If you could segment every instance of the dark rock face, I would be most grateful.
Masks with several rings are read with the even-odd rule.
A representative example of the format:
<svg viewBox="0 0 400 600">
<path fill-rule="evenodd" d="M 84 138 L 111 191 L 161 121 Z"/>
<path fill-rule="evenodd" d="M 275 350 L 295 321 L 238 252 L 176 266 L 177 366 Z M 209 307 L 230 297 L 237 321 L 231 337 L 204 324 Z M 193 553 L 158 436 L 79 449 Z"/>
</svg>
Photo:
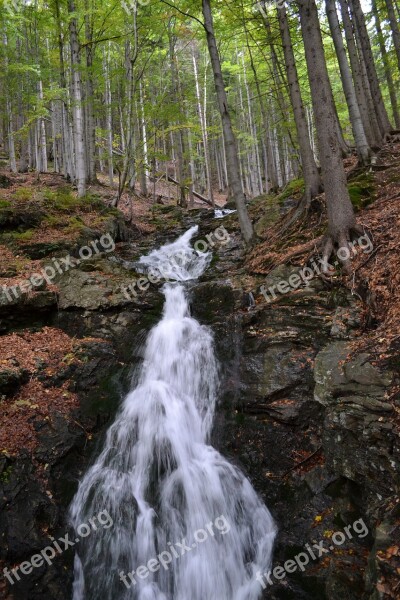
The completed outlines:
<svg viewBox="0 0 400 600">
<path fill-rule="evenodd" d="M 346 361 L 359 319 L 352 297 L 343 289 L 330 289 L 316 280 L 269 303 L 259 295 L 255 307 L 249 298 L 256 297 L 260 285 L 273 286 L 290 276 L 294 268 L 282 267 L 268 276 L 267 281 L 252 279 L 239 269 L 243 250 L 235 233 L 228 243 L 216 248 L 216 257 L 199 284 L 188 285 L 193 316 L 212 328 L 221 368 L 220 399 L 213 436 L 213 445 L 244 469 L 276 519 L 279 529 L 273 567 L 286 564 L 283 578 L 264 576 L 265 598 L 276 600 L 355 600 L 375 600 L 386 597 L 376 590 L 376 581 L 396 575 L 381 559 L 398 535 L 399 504 L 395 499 L 398 488 L 399 456 L 392 405 L 384 395 L 395 374 L 387 370 L 381 373 L 368 355 L 360 354 Z M 156 285 L 143 294 L 127 296 L 123 291 L 136 276 L 133 263 L 141 254 L 167 241 L 165 235 L 122 246 L 117 260 L 102 256 L 66 274 L 58 282 L 60 295 L 42 303 L 41 319 L 75 337 L 92 336 L 80 365 L 67 367 L 48 377 L 48 385 L 57 386 L 67 377 L 80 400 L 80 409 L 69 418 L 59 414 L 36 424 L 41 443 L 34 454 L 0 458 L 0 504 L 1 566 L 14 567 L 50 544 L 50 533 L 56 540 L 67 532 L 67 508 L 81 476 L 101 447 L 103 436 L 129 386 L 133 372 L 142 359 L 143 344 L 150 328 L 158 321 L 164 298 Z M 6 590 L 5 579 L 0 586 L 0 596 L 12 600 L 66 600 L 71 598 L 73 548 L 56 557 L 52 564 L 38 567 Z M 29 322 L 29 315 L 39 307 L 24 303 L 32 300 L 26 297 L 12 306 L 0 304 L 0 325 L 4 332 Z M 0 371 L 0 394 L 13 394 L 24 381 L 24 375 Z M 224 223 L 214 221 L 203 210 L 193 217 L 201 224 L 200 238 Z M 292 561 L 301 553 L 308 552 L 306 545 L 314 549 L 315 559 L 308 553 L 306 566 Z M 314 546 L 322 544 L 325 551 L 320 555 Z M 177 231 L 167 235 L 172 240 L 181 233 Z"/>
</svg>

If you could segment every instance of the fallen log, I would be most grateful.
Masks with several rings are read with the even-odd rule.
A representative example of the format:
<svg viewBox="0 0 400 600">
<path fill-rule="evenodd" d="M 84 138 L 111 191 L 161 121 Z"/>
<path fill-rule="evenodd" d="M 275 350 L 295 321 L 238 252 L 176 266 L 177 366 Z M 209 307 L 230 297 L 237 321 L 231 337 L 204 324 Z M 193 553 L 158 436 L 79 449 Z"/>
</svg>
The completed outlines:
<svg viewBox="0 0 400 600">
<path fill-rule="evenodd" d="M 193 196 L 194 196 L 207 204 L 212 207 L 213 207 L 213 205 L 211 201 L 200 193 L 193 190 Z M 163 178 L 175 184 L 176 186 L 181 187 L 178 181 L 176 181 L 173 177 L 169 175 L 163 174 L 162 177 Z M 188 191 L 188 186 L 184 186 Z"/>
</svg>

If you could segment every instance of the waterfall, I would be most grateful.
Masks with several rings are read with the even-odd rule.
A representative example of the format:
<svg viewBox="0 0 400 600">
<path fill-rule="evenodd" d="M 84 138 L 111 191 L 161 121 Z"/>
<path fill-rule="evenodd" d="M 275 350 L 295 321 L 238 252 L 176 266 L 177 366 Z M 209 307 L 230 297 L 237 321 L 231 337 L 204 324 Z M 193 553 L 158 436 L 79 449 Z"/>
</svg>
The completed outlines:
<svg viewBox="0 0 400 600">
<path fill-rule="evenodd" d="M 197 278 L 207 267 L 210 257 L 192 250 L 189 242 L 198 230 L 194 226 L 174 243 L 162 247 L 139 260 L 144 269 L 160 268 L 176 282 L 164 284 L 165 303 L 161 320 L 149 333 L 138 383 L 127 396 L 115 421 L 108 430 L 103 451 L 81 481 L 70 510 L 71 522 L 76 532 L 81 524 L 102 511 L 107 511 L 113 523 L 111 527 L 98 529 L 80 541 L 76 551 L 73 600 L 258 600 L 262 590 L 255 578 L 258 571 L 265 572 L 270 565 L 275 529 L 271 515 L 244 475 L 209 444 L 218 387 L 218 369 L 210 330 L 191 318 L 184 286 L 178 282 Z"/>
</svg>

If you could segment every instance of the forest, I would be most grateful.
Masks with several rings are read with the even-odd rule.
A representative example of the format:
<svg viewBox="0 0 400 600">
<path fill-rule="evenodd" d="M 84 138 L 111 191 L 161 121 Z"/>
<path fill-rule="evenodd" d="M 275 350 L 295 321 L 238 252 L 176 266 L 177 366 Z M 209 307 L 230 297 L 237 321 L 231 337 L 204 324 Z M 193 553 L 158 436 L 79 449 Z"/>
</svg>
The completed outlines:
<svg viewBox="0 0 400 600">
<path fill-rule="evenodd" d="M 400 598 L 400 309 L 400 4 L 393 0 L 0 0 L 0 539 L 0 599 L 9 600 L 381 600 Z"/>
</svg>

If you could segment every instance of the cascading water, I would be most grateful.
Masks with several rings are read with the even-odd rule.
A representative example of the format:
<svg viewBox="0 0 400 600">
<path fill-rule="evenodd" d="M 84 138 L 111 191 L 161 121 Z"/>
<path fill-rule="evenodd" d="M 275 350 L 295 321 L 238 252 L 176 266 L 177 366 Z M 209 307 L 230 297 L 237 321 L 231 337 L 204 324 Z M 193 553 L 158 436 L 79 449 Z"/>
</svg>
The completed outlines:
<svg viewBox="0 0 400 600">
<path fill-rule="evenodd" d="M 218 374 L 211 332 L 190 317 L 184 287 L 176 282 L 164 285 L 165 303 L 162 319 L 149 334 L 138 386 L 128 394 L 114 423 L 108 431 L 104 449 L 82 480 L 71 507 L 71 521 L 76 531 L 92 517 L 106 509 L 114 524 L 106 529 L 98 529 L 80 541 L 75 560 L 74 600 L 258 600 L 262 590 L 255 578 L 257 571 L 265 572 L 270 565 L 275 529 L 271 515 L 242 473 L 208 444 L 216 401 Z M 159 268 L 177 281 L 196 279 L 207 267 L 210 256 L 194 252 L 189 243 L 197 230 L 195 226 L 174 243 L 162 247 L 139 261 L 144 268 Z"/>
</svg>

